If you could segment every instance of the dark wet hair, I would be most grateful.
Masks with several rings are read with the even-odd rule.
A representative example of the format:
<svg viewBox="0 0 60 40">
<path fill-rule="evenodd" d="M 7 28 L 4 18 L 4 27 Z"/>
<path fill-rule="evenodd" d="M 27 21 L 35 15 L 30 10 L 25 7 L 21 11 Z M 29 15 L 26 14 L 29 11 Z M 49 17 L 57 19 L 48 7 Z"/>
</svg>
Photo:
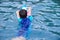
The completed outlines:
<svg viewBox="0 0 60 40">
<path fill-rule="evenodd" d="M 19 11 L 20 18 L 26 18 L 27 16 L 27 10 L 22 9 L 22 10 Z"/>
</svg>

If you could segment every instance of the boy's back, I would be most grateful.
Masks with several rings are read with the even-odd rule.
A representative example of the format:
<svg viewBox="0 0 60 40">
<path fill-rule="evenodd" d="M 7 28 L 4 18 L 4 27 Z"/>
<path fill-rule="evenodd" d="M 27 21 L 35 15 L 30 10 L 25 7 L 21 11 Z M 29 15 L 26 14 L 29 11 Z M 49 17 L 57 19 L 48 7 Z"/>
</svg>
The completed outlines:
<svg viewBox="0 0 60 40">
<path fill-rule="evenodd" d="M 27 35 L 23 32 L 30 32 L 28 31 L 31 24 L 32 17 L 30 16 L 27 18 L 23 18 L 25 19 L 19 18 L 18 21 L 19 19 L 19 24 L 21 27 L 19 29 L 19 36 L 23 35 Z"/>
</svg>

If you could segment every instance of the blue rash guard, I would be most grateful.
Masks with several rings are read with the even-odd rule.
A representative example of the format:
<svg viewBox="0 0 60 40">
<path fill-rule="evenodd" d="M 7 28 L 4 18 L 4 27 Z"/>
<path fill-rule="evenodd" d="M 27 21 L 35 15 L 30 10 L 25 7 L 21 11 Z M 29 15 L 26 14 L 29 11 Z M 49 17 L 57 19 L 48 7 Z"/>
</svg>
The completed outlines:
<svg viewBox="0 0 60 40">
<path fill-rule="evenodd" d="M 31 22 L 33 18 L 34 17 L 30 16 L 29 17 L 22 19 L 23 18 L 18 18 L 19 24 L 19 29 L 18 36 L 21 36 L 28 37 L 29 33 L 30 35 L 29 28 L 31 24 Z"/>
</svg>

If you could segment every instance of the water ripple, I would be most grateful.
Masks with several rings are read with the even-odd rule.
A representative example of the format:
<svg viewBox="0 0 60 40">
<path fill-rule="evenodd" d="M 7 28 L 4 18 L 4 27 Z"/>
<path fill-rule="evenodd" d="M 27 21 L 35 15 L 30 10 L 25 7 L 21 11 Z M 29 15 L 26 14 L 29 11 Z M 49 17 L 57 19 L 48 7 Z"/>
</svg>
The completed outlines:
<svg viewBox="0 0 60 40">
<path fill-rule="evenodd" d="M 36 37 L 41 38 L 45 38 L 47 40 L 59 40 L 60 38 L 60 30 L 59 32 L 60 28 L 60 6 L 56 3 L 51 0 L 27 0 L 25 1 L 27 4 L 28 7 L 30 5 L 32 8 L 32 12 L 33 20 L 31 26 L 32 26 L 31 31 L 32 29 L 31 36 L 33 38 L 35 37 L 38 38 Z M 18 25 L 18 21 L 15 13 L 16 11 L 17 9 L 18 11 L 19 6 L 22 5 L 23 0 L 21 1 L 22 0 L 18 1 L 20 0 L 16 1 L 14 0 L 14 3 L 12 0 L 8 2 L 0 2 L 0 36 L 1 40 L 5 40 L 4 39 L 8 40 L 14 37 L 16 37 L 17 29 Z M 3 1 L 5 0 L 3 0 L 1 0 Z M 9 0 L 6 0 L 7 1 Z M 4 34 L 3 35 L 3 33 L 4 33 Z M 36 35 L 33 35 L 34 34 Z"/>
</svg>

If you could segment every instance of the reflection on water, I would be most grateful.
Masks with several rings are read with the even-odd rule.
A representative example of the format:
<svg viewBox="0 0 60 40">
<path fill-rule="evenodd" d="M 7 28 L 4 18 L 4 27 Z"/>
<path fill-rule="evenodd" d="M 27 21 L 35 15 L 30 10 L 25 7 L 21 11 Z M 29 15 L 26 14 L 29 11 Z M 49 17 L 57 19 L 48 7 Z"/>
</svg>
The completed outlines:
<svg viewBox="0 0 60 40">
<path fill-rule="evenodd" d="M 29 40 L 37 40 L 38 39 L 38 40 L 60 40 L 60 6 L 57 3 L 54 3 L 54 1 L 51 0 L 37 0 L 36 1 L 34 0 L 32 1 L 32 0 L 30 1 L 30 0 L 25 1 L 27 3 L 27 5 L 30 5 L 32 7 L 32 15 L 34 19 L 31 26 L 32 27 L 31 30 L 32 30 L 31 35 Z M 14 0 L 14 2 L 12 2 L 8 0 L 5 0 L 10 2 L 5 2 L 4 0 L 1 0 L 1 2 L 0 2 L 0 40 L 10 40 L 11 38 L 16 37 L 17 33 L 18 30 L 17 30 L 17 27 L 18 27 L 18 22 L 15 11 L 16 12 L 16 10 L 18 10 L 18 7 L 19 5 L 22 5 L 22 1 L 20 0 L 20 2 L 19 1 L 16 1 Z M 56 0 L 55 1 L 56 1 Z M 4 2 L 3 1 L 4 1 Z"/>
<path fill-rule="evenodd" d="M 58 4 L 59 6 L 60 4 L 60 0 L 51 0 L 54 2 Z"/>
</svg>

